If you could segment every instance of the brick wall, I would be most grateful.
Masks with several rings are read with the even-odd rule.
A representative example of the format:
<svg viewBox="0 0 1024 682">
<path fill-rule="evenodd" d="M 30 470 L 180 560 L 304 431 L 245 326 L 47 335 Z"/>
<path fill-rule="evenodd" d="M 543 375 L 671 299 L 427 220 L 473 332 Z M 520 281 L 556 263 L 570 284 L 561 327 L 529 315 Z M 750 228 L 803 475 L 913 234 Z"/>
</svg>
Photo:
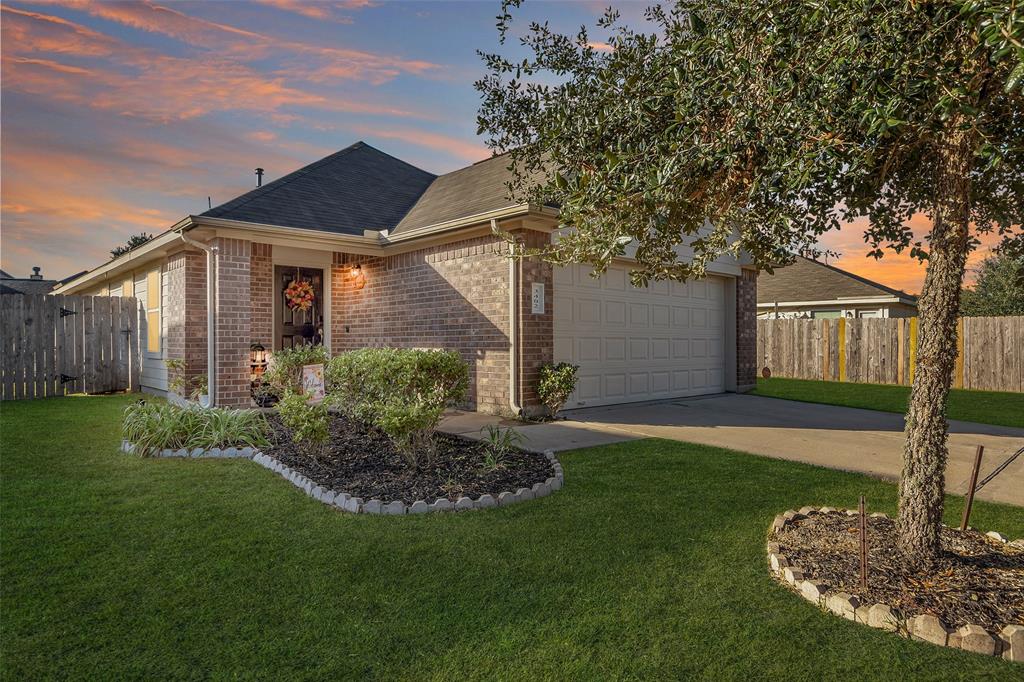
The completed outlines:
<svg viewBox="0 0 1024 682">
<path fill-rule="evenodd" d="M 370 346 L 445 348 L 459 351 L 470 368 L 469 405 L 477 409 L 494 412 L 508 409 L 509 367 L 508 314 L 509 308 L 507 247 L 500 239 L 488 236 L 428 248 L 395 256 L 369 257 L 336 253 L 332 267 L 331 290 L 332 353 Z M 365 277 L 365 286 L 358 290 L 350 269 L 358 262 Z"/>
<path fill-rule="evenodd" d="M 206 372 L 207 319 L 206 314 L 206 256 L 204 252 L 191 249 L 173 254 L 166 261 L 165 274 L 168 290 L 167 305 L 164 314 L 166 322 L 166 354 L 169 359 L 181 359 L 185 361 L 185 373 L 188 377 L 203 376 Z"/>
<path fill-rule="evenodd" d="M 252 246 L 250 241 L 217 237 L 212 243 L 219 249 L 217 256 L 217 304 L 216 315 L 217 345 L 217 386 L 216 401 L 219 406 L 244 407 L 250 406 L 249 351 L 251 335 L 252 296 L 251 285 L 251 264 Z"/>
<path fill-rule="evenodd" d="M 537 397 L 535 388 L 538 381 L 540 365 L 553 361 L 553 270 L 551 265 L 536 259 L 522 260 L 520 274 L 520 330 L 521 346 L 519 352 L 519 403 L 527 414 L 543 412 L 542 404 Z M 518 234 L 527 248 L 539 248 L 549 243 L 549 234 L 532 231 L 523 231 Z M 544 314 L 533 314 L 532 309 L 532 283 L 544 283 Z"/>
<path fill-rule="evenodd" d="M 737 356 L 736 360 L 737 376 L 737 391 L 741 392 L 753 389 L 756 385 L 757 369 L 756 352 L 756 339 L 757 327 L 756 323 L 757 279 L 756 271 L 744 269 L 736 285 L 736 334 Z"/>
<path fill-rule="evenodd" d="M 272 245 L 252 242 L 251 247 L 251 269 L 250 284 L 251 306 L 251 341 L 257 341 L 269 350 L 273 350 L 273 325 L 274 285 L 272 253 Z"/>
</svg>

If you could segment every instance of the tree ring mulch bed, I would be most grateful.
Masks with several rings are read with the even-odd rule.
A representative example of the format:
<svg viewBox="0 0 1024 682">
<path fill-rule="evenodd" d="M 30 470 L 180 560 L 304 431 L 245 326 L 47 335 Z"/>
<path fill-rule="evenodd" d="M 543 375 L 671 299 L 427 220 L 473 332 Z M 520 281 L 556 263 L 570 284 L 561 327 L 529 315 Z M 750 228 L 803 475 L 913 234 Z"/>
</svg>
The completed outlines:
<svg viewBox="0 0 1024 682">
<path fill-rule="evenodd" d="M 881 513 L 867 518 L 868 562 L 867 589 L 860 587 L 860 554 L 859 515 L 826 508 L 805 508 L 776 517 L 769 539 L 769 560 L 775 575 L 809 599 L 842 616 L 919 639 L 1016 660 L 1024 660 L 1024 541 L 1006 542 L 974 530 L 962 531 L 944 527 L 941 534 L 942 556 L 935 568 L 923 574 L 906 569 L 896 549 L 896 523 Z M 886 607 L 873 613 L 879 618 L 868 618 L 872 606 Z"/>
<path fill-rule="evenodd" d="M 293 470 L 299 472 L 325 489 L 343 491 L 353 497 L 403 502 L 408 505 L 420 500 L 431 502 L 441 497 L 454 501 L 461 497 L 475 498 L 487 494 L 497 497 L 501 492 L 533 487 L 557 475 L 550 460 L 542 454 L 516 449 L 505 452 L 497 469 L 485 466 L 486 447 L 483 443 L 454 435 L 434 433 L 436 452 L 432 468 L 413 469 L 395 449 L 389 437 L 377 428 L 351 420 L 342 415 L 333 413 L 329 415 L 329 440 L 322 452 L 294 441 L 292 431 L 275 414 L 267 415 L 271 426 L 270 446 L 262 448 L 263 452 Z"/>
</svg>

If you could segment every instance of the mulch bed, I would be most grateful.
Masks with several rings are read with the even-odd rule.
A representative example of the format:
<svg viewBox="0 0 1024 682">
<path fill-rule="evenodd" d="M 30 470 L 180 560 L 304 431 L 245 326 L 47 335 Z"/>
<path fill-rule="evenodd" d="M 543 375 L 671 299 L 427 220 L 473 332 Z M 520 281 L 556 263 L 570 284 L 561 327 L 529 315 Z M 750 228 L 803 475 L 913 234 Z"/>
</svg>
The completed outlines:
<svg viewBox="0 0 1024 682">
<path fill-rule="evenodd" d="M 452 435 L 435 433 L 436 452 L 433 469 L 413 469 L 394 448 L 388 436 L 374 427 L 356 422 L 332 413 L 329 425 L 330 438 L 322 453 L 304 444 L 295 443 L 291 432 L 276 415 L 267 415 L 272 428 L 271 446 L 263 451 L 290 468 L 298 471 L 322 487 L 368 500 L 378 499 L 384 502 L 401 501 L 408 505 L 420 499 L 430 503 L 439 498 L 454 500 L 461 496 L 476 498 L 483 494 L 497 495 L 502 492 L 531 487 L 555 475 L 552 465 L 545 456 L 516 449 L 504 455 L 500 468 L 490 469 L 485 468 L 485 448 L 482 443 Z"/>
<path fill-rule="evenodd" d="M 937 567 L 926 575 L 910 573 L 903 567 L 896 549 L 895 522 L 887 518 L 868 518 L 868 589 L 860 589 L 858 517 L 835 514 L 817 514 L 797 521 L 775 536 L 790 563 L 802 568 L 805 578 L 825 581 L 832 590 L 862 597 L 862 602 L 886 604 L 907 616 L 928 613 L 937 616 L 948 626 L 955 628 L 968 624 L 978 624 L 994 634 L 1006 624 L 1024 624 L 1024 550 L 1004 544 L 971 530 L 965 532 L 944 528 L 941 537 L 943 555 Z"/>
</svg>

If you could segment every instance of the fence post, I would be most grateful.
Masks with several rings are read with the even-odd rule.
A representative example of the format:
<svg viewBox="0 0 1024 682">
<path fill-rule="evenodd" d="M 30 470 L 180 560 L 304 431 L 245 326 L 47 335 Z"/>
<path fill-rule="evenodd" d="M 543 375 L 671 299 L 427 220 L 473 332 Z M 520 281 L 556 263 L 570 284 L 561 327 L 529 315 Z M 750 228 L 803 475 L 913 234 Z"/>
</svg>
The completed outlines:
<svg viewBox="0 0 1024 682">
<path fill-rule="evenodd" d="M 847 379 L 846 356 L 846 320 L 843 316 L 838 319 L 838 342 L 839 360 L 838 365 L 839 375 L 838 380 L 844 383 Z"/>
</svg>

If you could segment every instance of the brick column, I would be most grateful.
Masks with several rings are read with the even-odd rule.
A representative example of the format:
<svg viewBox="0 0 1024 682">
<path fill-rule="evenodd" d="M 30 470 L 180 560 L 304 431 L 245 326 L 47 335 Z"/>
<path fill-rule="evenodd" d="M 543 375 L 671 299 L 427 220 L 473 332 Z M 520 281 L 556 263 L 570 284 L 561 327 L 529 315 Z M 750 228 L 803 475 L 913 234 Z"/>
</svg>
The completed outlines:
<svg viewBox="0 0 1024 682">
<path fill-rule="evenodd" d="M 553 267 L 537 258 L 522 261 L 519 302 L 520 312 L 519 397 L 524 413 L 531 415 L 543 413 L 544 409 L 536 393 L 541 365 L 551 363 L 553 359 Z M 528 248 L 540 248 L 550 243 L 550 234 L 533 231 L 524 231 L 516 233 Z M 544 314 L 533 314 L 532 309 L 532 286 L 536 283 L 544 284 Z"/>
<path fill-rule="evenodd" d="M 217 237 L 212 244 L 218 248 L 216 275 L 216 320 L 217 376 L 216 404 L 225 407 L 248 407 L 251 403 L 249 376 L 250 372 L 249 353 L 251 338 L 252 293 L 251 288 L 251 262 L 252 246 L 250 241 Z"/>
<path fill-rule="evenodd" d="M 269 351 L 274 349 L 273 328 L 274 283 L 272 252 L 272 245 L 253 242 L 251 248 L 250 292 L 251 296 L 251 341 L 258 341 Z"/>
<path fill-rule="evenodd" d="M 756 355 L 756 344 L 757 324 L 756 320 L 757 288 L 757 271 L 744 269 L 741 276 L 736 282 L 736 350 L 737 392 L 749 391 L 756 387 L 757 368 Z"/>
</svg>

